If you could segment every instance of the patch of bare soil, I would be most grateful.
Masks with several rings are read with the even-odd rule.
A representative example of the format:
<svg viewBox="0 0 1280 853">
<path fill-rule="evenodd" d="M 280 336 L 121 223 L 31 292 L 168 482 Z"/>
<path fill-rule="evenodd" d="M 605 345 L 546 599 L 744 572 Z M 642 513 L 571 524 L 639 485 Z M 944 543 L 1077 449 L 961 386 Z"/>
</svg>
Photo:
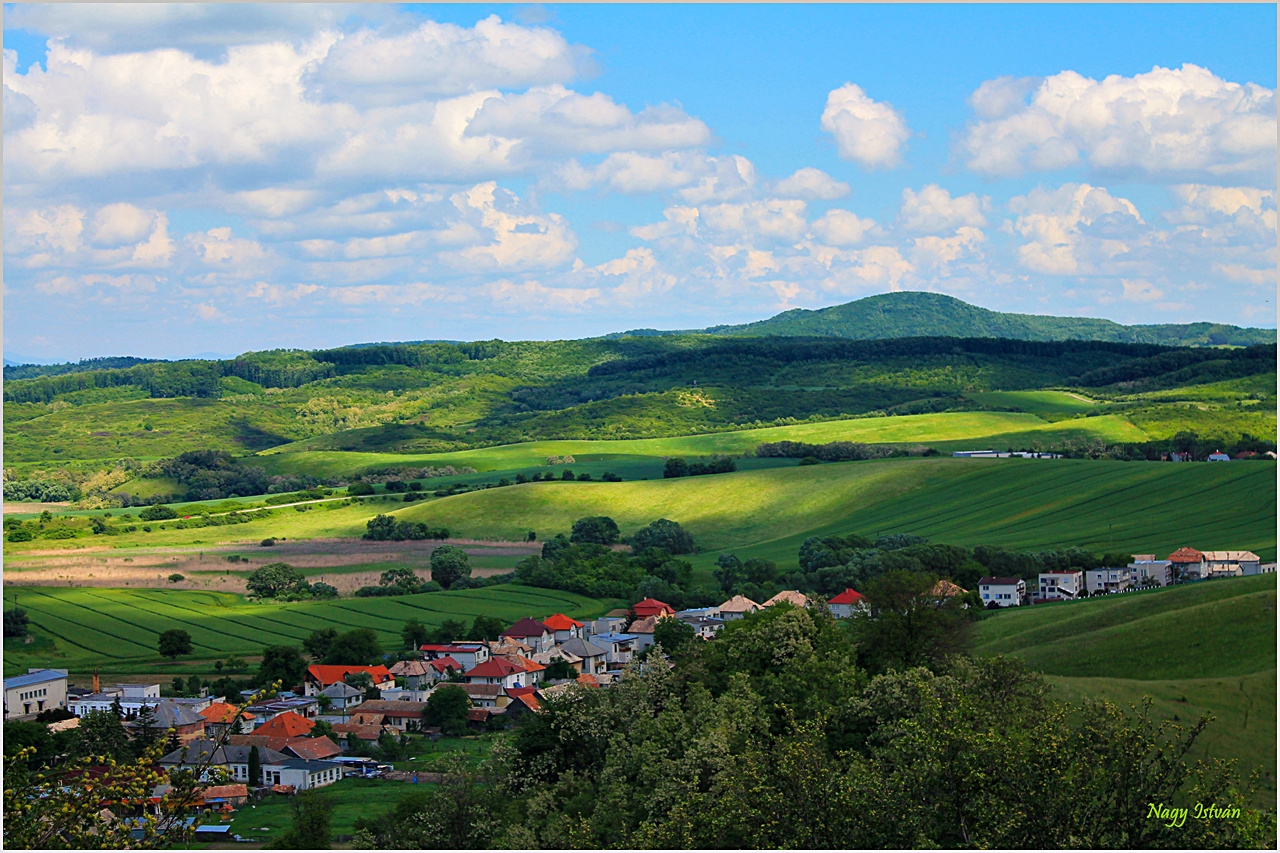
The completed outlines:
<svg viewBox="0 0 1280 853">
<path fill-rule="evenodd" d="M 444 543 L 461 547 L 473 558 L 488 556 L 524 556 L 541 552 L 539 543 L 468 540 L 381 542 L 345 539 L 320 539 L 279 543 L 270 548 L 225 546 L 201 550 L 171 548 L 123 553 L 102 548 L 92 554 L 51 551 L 27 552 L 22 556 L 42 556 L 39 560 L 8 559 L 4 579 L 5 586 L 69 586 L 128 587 L 209 590 L 245 593 L 245 578 L 232 572 L 248 572 L 270 562 L 287 562 L 301 568 L 333 568 L 337 571 L 310 575 L 309 581 L 329 583 L 346 595 L 362 586 L 377 585 L 382 570 L 341 572 L 342 567 L 375 564 L 399 564 L 413 569 L 418 576 L 428 581 L 430 554 Z M 485 577 L 506 572 L 510 569 L 472 567 L 472 576 Z M 225 558 L 233 554 L 246 558 L 248 562 L 229 563 Z M 173 583 L 167 578 L 176 573 L 184 578 Z"/>
<path fill-rule="evenodd" d="M 3 514 L 28 513 L 39 513 L 45 511 L 56 512 L 66 510 L 69 506 L 69 502 L 3 502 L 2 507 Z"/>
</svg>

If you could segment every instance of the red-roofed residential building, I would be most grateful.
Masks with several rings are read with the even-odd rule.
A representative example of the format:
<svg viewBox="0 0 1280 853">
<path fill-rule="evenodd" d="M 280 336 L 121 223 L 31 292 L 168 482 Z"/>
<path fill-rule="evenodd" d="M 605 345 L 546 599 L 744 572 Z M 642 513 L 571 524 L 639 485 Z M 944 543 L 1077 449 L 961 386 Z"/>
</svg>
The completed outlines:
<svg viewBox="0 0 1280 853">
<path fill-rule="evenodd" d="M 850 618 L 856 610 L 866 610 L 863 595 L 851 588 L 846 588 L 845 590 L 828 600 L 828 606 L 833 616 L 837 618 Z"/>
<path fill-rule="evenodd" d="M 1188 547 L 1182 547 L 1169 556 L 1168 560 L 1175 575 L 1175 581 L 1194 580 L 1207 576 L 1208 572 L 1208 563 L 1203 553 L 1196 549 Z"/>
<path fill-rule="evenodd" d="M 491 656 L 488 646 L 482 642 L 472 643 L 426 644 L 419 647 L 427 661 L 439 660 L 447 657 L 456 660 L 464 669 L 473 667 L 488 660 Z"/>
<path fill-rule="evenodd" d="M 501 633 L 501 637 L 521 641 L 531 646 L 534 652 L 544 652 L 549 650 L 554 641 L 553 632 L 543 622 L 527 617 L 518 621 L 507 630 Z"/>
<path fill-rule="evenodd" d="M 465 672 L 463 676 L 468 684 L 490 684 L 508 688 L 525 686 L 531 683 L 530 675 L 523 666 L 511 662 L 503 658 L 494 658 Z"/>
<path fill-rule="evenodd" d="M 674 616 L 675 612 L 671 606 L 665 603 L 652 598 L 648 598 L 636 603 L 631 609 L 635 614 L 637 619 L 643 619 L 651 616 L 655 617 L 670 616 Z"/>
<path fill-rule="evenodd" d="M 386 667 L 381 665 L 370 666 L 321 665 L 316 663 L 308 668 L 305 683 L 305 696 L 314 696 L 323 691 L 325 687 L 337 682 L 344 682 L 347 676 L 357 673 L 368 673 L 372 680 L 372 685 L 380 690 L 394 688 L 395 680 Z"/>
<path fill-rule="evenodd" d="M 304 717 L 292 711 L 288 711 L 274 717 L 256 728 L 253 732 L 254 735 L 272 737 L 293 738 L 307 735 L 315 725 L 315 721 Z"/>
<path fill-rule="evenodd" d="M 466 669 L 459 660 L 455 660 L 451 655 L 446 657 L 435 659 L 428 662 L 427 665 L 434 674 L 434 680 L 438 680 L 446 678 L 453 673 L 461 673 Z"/>
<path fill-rule="evenodd" d="M 543 620 L 543 624 L 552 631 L 556 642 L 562 642 L 569 639 L 582 638 L 583 623 L 573 619 L 563 614 L 557 613 Z"/>
<path fill-rule="evenodd" d="M 233 734 L 251 731 L 257 720 L 256 715 L 246 712 L 240 715 L 237 721 L 238 707 L 224 702 L 216 702 L 198 713 L 205 719 L 205 732 L 212 737 L 217 737 L 234 724 Z"/>
</svg>

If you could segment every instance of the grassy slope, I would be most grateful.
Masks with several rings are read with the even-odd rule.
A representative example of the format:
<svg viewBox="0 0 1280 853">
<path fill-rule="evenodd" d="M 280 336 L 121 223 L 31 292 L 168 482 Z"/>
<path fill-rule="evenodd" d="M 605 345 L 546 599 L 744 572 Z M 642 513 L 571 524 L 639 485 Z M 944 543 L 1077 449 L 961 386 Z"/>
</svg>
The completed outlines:
<svg viewBox="0 0 1280 853">
<path fill-rule="evenodd" d="M 305 451 L 305 443 L 288 445 L 254 457 L 253 464 L 263 464 L 270 473 L 310 473 L 317 476 L 336 475 L 381 465 L 469 466 L 481 471 L 515 469 L 544 464 L 548 456 L 574 455 L 575 459 L 624 455 L 654 458 L 677 455 L 694 456 L 751 453 L 759 443 L 785 440 L 819 443 L 841 440 L 872 443 L 931 444 L 939 447 L 977 443 L 999 446 L 1011 443 L 1028 444 L 1037 439 L 1050 444 L 1064 434 L 1080 437 L 1096 436 L 1111 441 L 1142 441 L 1146 435 L 1121 418 L 1110 416 L 1074 419 L 1068 425 L 1049 423 L 1029 413 L 983 412 L 960 412 L 880 418 L 866 418 L 666 438 L 601 441 L 582 440 L 530 442 L 450 453 L 428 454 L 363 453 L 334 451 Z"/>
<path fill-rule="evenodd" d="M 1194 759 L 1237 759 L 1246 772 L 1258 765 L 1266 772 L 1259 802 L 1274 802 L 1276 745 L 1276 577 L 1269 575 L 1189 585 L 1175 588 L 1003 612 L 977 625 L 977 653 L 1008 653 L 1025 659 L 1034 668 L 1048 675 L 1062 697 L 1074 700 L 1102 697 L 1123 705 L 1140 703 L 1145 695 L 1153 698 L 1153 711 L 1162 718 L 1189 724 L 1208 712 L 1217 718 L 1191 753 Z"/>
<path fill-rule="evenodd" d="M 765 470 L 687 479 L 622 483 L 542 483 L 467 494 L 401 509 L 399 517 L 446 525 L 461 535 L 493 534 L 513 538 L 532 528 L 542 537 L 568 529 L 577 517 L 603 513 L 617 520 L 625 535 L 660 516 L 685 524 L 706 551 L 734 549 L 793 565 L 800 544 L 806 536 L 855 531 L 865 533 L 914 532 L 936 541 L 962 545 L 986 543 L 1028 548 L 1065 545 L 1166 553 L 1192 541 L 1202 548 L 1250 548 L 1273 559 L 1275 554 L 1275 468 L 1263 463 L 1229 466 L 1099 462 L 1079 460 L 956 460 L 944 458 L 888 460 Z"/>
<path fill-rule="evenodd" d="M 37 643 L 31 651 L 19 644 L 7 645 L 3 664 L 7 674 L 25 671 L 26 666 L 52 666 L 82 672 L 94 666 L 110 667 L 113 672 L 135 671 L 158 676 L 173 667 L 158 657 L 154 646 L 160 632 L 173 628 L 185 629 L 192 635 L 196 658 L 222 658 L 230 654 L 251 655 L 272 644 L 297 644 L 314 630 L 331 626 L 343 630 L 360 627 L 374 628 L 385 650 L 400 648 L 400 628 L 410 617 L 436 626 L 449 617 L 470 622 L 481 613 L 512 622 L 525 616 L 563 612 L 574 617 L 595 617 L 614 605 L 570 593 L 524 587 L 496 586 L 482 589 L 377 599 L 342 599 L 331 602 L 297 603 L 252 603 L 240 596 L 227 593 L 157 590 L 25 587 L 6 591 L 6 607 L 15 599 L 27 611 L 38 635 L 52 639 L 55 647 Z M 176 672 L 190 667 L 179 660 Z"/>
</svg>

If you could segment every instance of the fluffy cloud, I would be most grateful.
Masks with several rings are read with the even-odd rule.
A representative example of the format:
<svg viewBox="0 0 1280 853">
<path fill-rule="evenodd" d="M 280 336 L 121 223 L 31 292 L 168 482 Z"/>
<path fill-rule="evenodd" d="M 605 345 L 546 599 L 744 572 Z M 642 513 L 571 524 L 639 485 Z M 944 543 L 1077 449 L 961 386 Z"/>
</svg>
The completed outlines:
<svg viewBox="0 0 1280 853">
<path fill-rule="evenodd" d="M 902 149 L 911 135 L 905 120 L 890 104 L 871 100 L 858 85 L 847 83 L 843 86 L 830 92 L 821 120 L 821 128 L 834 136 L 839 156 L 868 168 L 893 168 L 900 163 Z"/>
<path fill-rule="evenodd" d="M 571 47 L 560 34 L 550 29 L 506 24 L 493 14 L 471 27 L 426 21 L 406 31 L 376 31 L 365 29 L 343 37 L 306 73 L 303 82 L 313 94 L 322 98 L 383 106 L 423 100 L 424 96 L 441 97 L 492 89 L 502 89 L 570 82 L 589 59 L 586 49 Z"/>
<path fill-rule="evenodd" d="M 848 195 L 852 191 L 848 184 L 836 180 L 826 173 L 814 168 L 806 167 L 798 170 L 790 176 L 772 184 L 771 191 L 777 196 L 816 200 L 834 200 Z"/>
<path fill-rule="evenodd" d="M 989 176 L 1014 176 L 1028 171 L 1055 170 L 1083 163 L 1099 173 L 1154 179 L 1176 176 L 1204 176 L 1216 181 L 1233 177 L 1274 185 L 1277 129 L 1274 91 L 1251 83 L 1239 84 L 1221 79 L 1206 69 L 1187 63 L 1178 69 L 1156 67 L 1150 72 L 1129 77 L 1112 75 L 1099 82 L 1068 70 L 1047 78 L 1031 89 L 1027 81 L 997 80 L 982 84 L 970 99 L 978 119 L 969 127 L 962 145 L 970 168 Z"/>
<path fill-rule="evenodd" d="M 457 266 L 469 269 L 512 270 L 542 269 L 563 266 L 572 261 L 577 245 L 577 238 L 565 219 L 557 214 L 543 215 L 518 212 L 518 200 L 508 191 L 499 189 L 493 181 L 454 196 L 454 204 L 465 217 L 479 219 L 480 226 L 492 235 L 491 241 L 441 255 Z"/>
<path fill-rule="evenodd" d="M 917 193 L 908 187 L 903 190 L 899 219 L 901 226 L 911 232 L 935 233 L 954 229 L 963 226 L 983 227 L 987 222 L 984 212 L 991 202 L 986 197 L 980 198 L 973 193 L 953 198 L 947 190 L 936 184 L 928 184 Z"/>
<path fill-rule="evenodd" d="M 574 190 L 602 187 L 626 193 L 646 193 L 678 190 L 682 198 L 696 204 L 711 200 L 731 200 L 750 195 L 755 189 L 756 179 L 754 166 L 747 158 L 736 155 L 714 157 L 693 149 L 649 154 L 633 151 L 612 153 L 596 166 L 585 166 L 575 160 L 560 168 L 548 185 Z"/>
<path fill-rule="evenodd" d="M 861 243 L 869 232 L 876 228 L 875 220 L 859 217 L 850 211 L 839 209 L 831 209 L 813 224 L 813 230 L 820 239 L 833 246 L 849 246 Z"/>
<path fill-rule="evenodd" d="M 1012 228 L 1027 241 L 1017 250 L 1019 261 L 1027 270 L 1052 275 L 1090 274 L 1097 271 L 1104 261 L 1113 260 L 1132 248 L 1124 239 L 1134 234 L 1132 226 L 1144 224 L 1137 208 L 1128 199 L 1113 197 L 1106 189 L 1086 184 L 1066 184 L 1053 191 L 1038 189 L 1009 201 L 1009 209 L 1018 215 Z"/>
</svg>

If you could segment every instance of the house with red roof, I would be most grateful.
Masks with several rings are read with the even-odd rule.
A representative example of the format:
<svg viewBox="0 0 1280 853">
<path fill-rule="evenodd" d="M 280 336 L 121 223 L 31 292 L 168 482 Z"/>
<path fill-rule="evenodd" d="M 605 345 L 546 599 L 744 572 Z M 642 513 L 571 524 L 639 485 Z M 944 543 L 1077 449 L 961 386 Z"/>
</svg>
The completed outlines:
<svg viewBox="0 0 1280 853">
<path fill-rule="evenodd" d="M 308 735 L 316 722 L 291 711 L 287 711 L 274 717 L 256 728 L 252 733 L 259 736 L 280 737 L 288 739 Z"/>
<path fill-rule="evenodd" d="M 583 623 L 573 619 L 561 613 L 557 613 L 543 620 L 543 624 L 551 631 L 556 642 L 563 642 L 570 639 L 580 639 L 583 635 Z"/>
<path fill-rule="evenodd" d="M 451 658 L 461 665 L 465 669 L 473 667 L 488 660 L 491 656 L 488 646 L 484 642 L 468 643 L 426 644 L 419 647 L 423 654 L 424 660 L 429 661 Z"/>
<path fill-rule="evenodd" d="M 530 617 L 526 617 L 518 621 L 500 635 L 501 637 L 520 641 L 532 647 L 533 652 L 544 652 L 549 650 L 554 641 L 554 633 L 546 624 Z"/>
<path fill-rule="evenodd" d="M 637 619 L 643 619 L 649 617 L 675 616 L 674 608 L 667 604 L 652 598 L 647 598 L 637 603 L 630 609 L 635 613 Z"/>
<path fill-rule="evenodd" d="M 1174 572 L 1175 581 L 1197 580 L 1207 576 L 1209 569 L 1204 553 L 1196 549 L 1188 547 L 1181 547 L 1167 558 Z"/>
<path fill-rule="evenodd" d="M 522 665 L 518 665 L 504 658 L 494 658 L 464 672 L 463 677 L 468 684 L 491 685 L 497 685 L 506 688 L 528 686 L 531 682 L 530 675 Z"/>
<path fill-rule="evenodd" d="M 395 678 L 384 665 L 368 666 L 326 665 L 314 664 L 307 669 L 304 691 L 306 696 L 316 696 L 328 686 L 338 682 L 346 682 L 347 676 L 359 673 L 366 673 L 372 678 L 372 686 L 380 690 L 395 687 Z"/>
<path fill-rule="evenodd" d="M 828 607 L 833 616 L 837 618 L 851 618 L 855 611 L 866 610 L 863 595 L 852 588 L 847 588 L 828 601 Z"/>
</svg>

